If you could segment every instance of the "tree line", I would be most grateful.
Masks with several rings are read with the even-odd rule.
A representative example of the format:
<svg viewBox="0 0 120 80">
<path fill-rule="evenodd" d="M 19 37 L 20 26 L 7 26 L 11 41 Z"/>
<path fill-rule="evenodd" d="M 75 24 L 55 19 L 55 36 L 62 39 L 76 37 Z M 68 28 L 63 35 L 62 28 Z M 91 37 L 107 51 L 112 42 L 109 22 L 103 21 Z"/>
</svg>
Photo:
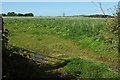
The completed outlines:
<svg viewBox="0 0 120 80">
<path fill-rule="evenodd" d="M 109 17 L 110 18 L 114 18 L 114 16 L 108 15 L 96 14 L 94 15 L 82 15 L 85 17 L 92 17 L 101 18 L 105 18 Z"/>
<path fill-rule="evenodd" d="M 34 14 L 32 13 L 24 13 L 26 14 L 18 13 L 18 14 L 14 12 L 8 12 L 7 14 L 3 13 L 2 16 L 34 16 Z"/>
<path fill-rule="evenodd" d="M 87 17 L 100 18 L 114 18 L 116 16 L 108 15 L 98 14 L 95 14 L 91 15 L 73 15 L 74 18 L 75 17 Z M 72 16 L 68 16 L 71 17 L 72 17 Z"/>
</svg>

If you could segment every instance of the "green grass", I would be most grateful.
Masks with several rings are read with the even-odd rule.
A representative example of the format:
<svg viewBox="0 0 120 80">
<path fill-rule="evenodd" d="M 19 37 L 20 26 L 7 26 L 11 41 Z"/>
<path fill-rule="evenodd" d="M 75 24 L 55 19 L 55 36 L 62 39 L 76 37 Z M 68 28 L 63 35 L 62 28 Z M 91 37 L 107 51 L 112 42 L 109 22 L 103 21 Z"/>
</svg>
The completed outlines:
<svg viewBox="0 0 120 80">
<path fill-rule="evenodd" d="M 81 77 L 84 78 L 115 78 L 116 77 L 117 78 L 118 77 L 118 73 L 117 73 L 109 68 L 109 67 L 103 64 L 98 63 L 94 63 L 94 62 L 79 58 L 73 58 L 69 60 L 72 62 L 68 63 L 68 65 L 64 67 L 64 70 L 69 73 L 73 75 L 77 76 L 81 78 Z"/>
<path fill-rule="evenodd" d="M 78 57 L 78 56 L 83 59 L 87 58 L 85 59 L 91 60 L 97 63 L 98 62 L 103 63 L 109 66 L 113 69 L 116 69 L 117 65 L 117 58 L 118 60 L 117 49 L 113 47 L 116 45 L 116 37 L 108 30 L 108 26 L 105 23 L 105 19 L 95 19 L 76 17 L 41 17 L 39 18 L 4 18 L 4 26 L 10 31 L 9 40 L 9 44 L 11 44 L 15 46 L 24 48 L 37 53 L 40 53 L 56 57 L 66 58 L 66 56 L 69 57 Z M 71 62 L 67 67 L 68 73 L 71 68 L 71 66 L 69 65 L 81 67 L 80 66 L 75 64 L 75 65 Z M 99 73 L 103 74 L 101 72 L 115 76 L 117 76 L 110 72 L 110 73 L 100 69 L 102 71 Z M 83 72 L 82 76 L 85 77 L 90 77 L 91 74 L 92 76 L 92 72 L 90 75 L 89 73 L 85 75 Z M 96 74 L 97 69 L 99 68 L 94 69 L 95 73 L 93 75 L 94 78 Z M 84 66 L 90 63 L 88 62 L 84 64 L 81 64 Z M 109 77 L 109 75 L 104 75 L 101 77 Z M 96 66 L 96 64 L 92 64 L 92 66 Z M 114 39 L 110 40 L 111 36 Z M 87 72 L 87 68 L 86 70 L 85 74 Z M 103 66 L 101 65 L 100 65 L 101 67 Z"/>
</svg>

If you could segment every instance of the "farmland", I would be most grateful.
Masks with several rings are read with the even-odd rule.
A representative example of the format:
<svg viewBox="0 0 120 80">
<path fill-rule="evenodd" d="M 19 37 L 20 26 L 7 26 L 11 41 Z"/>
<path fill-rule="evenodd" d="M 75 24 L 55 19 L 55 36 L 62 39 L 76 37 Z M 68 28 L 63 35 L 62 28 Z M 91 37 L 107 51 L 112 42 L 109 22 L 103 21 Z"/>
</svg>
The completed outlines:
<svg viewBox="0 0 120 80">
<path fill-rule="evenodd" d="M 57 65 L 57 63 L 61 63 L 63 62 L 56 59 L 62 59 L 69 60 L 68 64 L 65 65 L 57 69 L 52 70 L 49 72 L 57 72 L 70 74 L 76 77 L 99 78 L 114 78 L 118 77 L 117 72 L 118 72 L 117 67 L 118 69 L 118 55 L 116 45 L 117 47 L 117 40 L 116 36 L 112 34 L 109 30 L 109 26 L 106 23 L 106 19 L 102 18 L 98 18 L 70 17 L 46 17 L 20 18 L 8 18 L 10 17 L 2 19 L 4 20 L 4 27 L 9 30 L 9 35 L 8 37 L 9 41 L 9 45 L 11 45 L 28 50 L 33 52 L 37 54 L 42 54 L 47 56 L 54 57 L 55 58 L 47 58 L 48 62 L 46 63 L 52 65 Z M 20 55 L 27 54 L 27 55 L 31 55 L 33 54 L 28 52 L 26 53 L 22 52 L 24 53 L 20 53 Z M 53 60 L 54 62 L 51 61 Z"/>
</svg>

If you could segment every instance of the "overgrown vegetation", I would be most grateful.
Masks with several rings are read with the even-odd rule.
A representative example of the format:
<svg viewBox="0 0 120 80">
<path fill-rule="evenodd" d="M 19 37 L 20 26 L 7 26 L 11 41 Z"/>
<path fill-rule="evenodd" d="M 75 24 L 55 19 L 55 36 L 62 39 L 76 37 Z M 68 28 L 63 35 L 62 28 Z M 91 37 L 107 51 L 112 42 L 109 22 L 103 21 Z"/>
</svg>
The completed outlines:
<svg viewBox="0 0 120 80">
<path fill-rule="evenodd" d="M 77 58 L 73 58 L 69 60 L 72 62 L 68 63 L 68 65 L 64 67 L 65 71 L 76 76 L 80 77 L 81 79 L 81 77 L 84 78 L 113 78 L 114 77 L 115 78 L 116 77 L 117 79 L 118 75 L 118 74 L 110 69 L 109 66 L 103 64 L 95 63 L 94 62 L 83 59 Z"/>
<path fill-rule="evenodd" d="M 3 68 L 2 77 L 3 80 L 10 79 L 19 79 L 17 78 L 22 79 L 52 79 L 50 78 L 55 79 L 67 79 L 69 80 L 75 78 L 74 76 L 67 74 L 64 75 L 64 73 L 56 72 L 52 72 L 52 70 L 60 68 L 65 66 L 69 61 L 67 60 L 51 57 L 43 55 L 38 56 L 40 55 L 36 53 L 32 52 L 23 48 L 15 47 L 17 46 L 8 45 L 8 34 L 9 32 L 6 28 L 5 31 L 3 33 L 3 62 L 2 61 L 3 65 L 2 64 Z M 57 61 L 52 61 L 52 60 L 56 60 Z M 53 63 L 55 64 L 50 64 Z M 44 58 L 41 58 L 42 57 Z M 45 62 L 46 61 L 48 62 Z"/>
<path fill-rule="evenodd" d="M 9 29 L 10 34 L 8 38 L 10 41 L 9 45 L 12 45 L 16 47 L 22 48 L 26 50 L 34 52 L 37 54 L 42 54 L 53 57 L 59 59 L 63 59 L 68 61 L 65 65 L 60 68 L 55 69 L 51 71 L 52 70 L 47 70 L 49 72 L 60 72 L 65 75 L 61 76 L 67 75 L 66 74 L 81 78 L 87 77 L 96 78 L 101 78 L 99 77 L 106 78 L 116 78 L 118 77 L 117 72 L 118 56 L 117 51 L 116 40 L 116 36 L 111 33 L 108 28 L 108 25 L 106 25 L 104 17 L 103 19 L 86 18 L 76 17 L 40 17 L 38 18 L 4 18 L 5 28 Z M 30 52 L 22 51 L 17 48 L 17 49 L 12 48 L 14 49 L 9 48 L 9 51 L 14 51 L 11 53 L 19 54 L 23 55 L 25 53 L 26 58 L 27 56 L 28 55 L 32 55 L 32 53 Z M 13 59 L 15 60 L 9 60 L 11 61 L 15 61 L 15 64 L 19 63 L 21 63 L 17 65 L 23 65 L 24 60 L 22 60 L 22 62 L 19 62 L 20 58 L 17 60 L 18 62 L 16 62 L 16 58 Z M 59 67 L 61 64 L 59 60 L 58 63 L 56 59 L 55 59 L 52 60 L 55 61 L 56 65 L 60 64 Z M 49 69 L 49 65 L 54 64 L 50 62 L 47 66 L 48 69 Z M 21 67 L 16 66 L 17 70 L 21 69 Z M 23 74 L 22 72 L 18 75 Z M 72 58 L 70 57 L 76 57 L 74 58 L 70 59 Z M 25 74 L 29 73 L 28 71 L 27 73 L 23 73 Z M 36 74 L 38 72 L 35 72 L 35 76 Z M 10 65 L 13 67 L 14 70 L 14 66 Z M 43 74 L 39 74 L 37 75 L 41 75 Z M 40 66 L 39 69 L 41 69 Z M 8 63 L 10 62 L 5 62 Z M 34 67 L 33 65 L 32 68 Z M 29 72 L 29 67 L 28 70 Z"/>
<path fill-rule="evenodd" d="M 5 24 L 10 31 L 10 39 L 11 43 L 14 42 L 13 44 L 20 46 L 26 41 L 21 40 L 25 38 L 20 38 L 25 36 L 26 37 L 31 39 L 26 39 L 32 42 L 30 45 L 28 41 L 28 44 L 31 49 L 35 46 L 36 48 L 42 46 L 41 43 L 45 36 L 49 36 L 52 38 L 53 35 L 54 37 L 58 36 L 64 39 L 68 40 L 68 39 L 72 40 L 81 48 L 88 48 L 96 53 L 97 52 L 102 54 L 105 55 L 112 54 L 113 56 L 116 52 L 114 44 L 115 42 L 115 37 L 108 29 L 106 24 L 105 23 L 104 19 L 97 19 L 81 18 L 43 18 L 25 19 L 6 19 L 8 18 L 4 19 L 5 23 Z M 38 45 L 35 44 L 37 43 L 34 43 L 33 42 L 33 41 L 37 41 L 38 43 Z M 32 43 L 34 44 L 32 46 L 31 45 Z M 33 39 L 34 38 L 36 39 Z M 16 41 L 17 40 L 19 41 Z M 25 48 L 25 45 L 24 46 Z M 51 47 L 52 49 L 52 46 Z M 105 53 L 107 54 L 104 54 Z"/>
</svg>

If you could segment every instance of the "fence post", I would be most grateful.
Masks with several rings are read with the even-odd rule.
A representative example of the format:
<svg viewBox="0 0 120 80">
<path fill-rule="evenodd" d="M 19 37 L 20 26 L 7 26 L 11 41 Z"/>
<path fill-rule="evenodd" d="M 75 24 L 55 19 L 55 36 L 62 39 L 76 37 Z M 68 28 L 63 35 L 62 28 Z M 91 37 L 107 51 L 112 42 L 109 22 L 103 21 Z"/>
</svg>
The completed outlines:
<svg viewBox="0 0 120 80">
<path fill-rule="evenodd" d="M 3 27 L 2 20 L 3 22 L 2 17 L 2 16 L 0 16 L 0 79 L 2 79 L 2 25 Z"/>
</svg>

